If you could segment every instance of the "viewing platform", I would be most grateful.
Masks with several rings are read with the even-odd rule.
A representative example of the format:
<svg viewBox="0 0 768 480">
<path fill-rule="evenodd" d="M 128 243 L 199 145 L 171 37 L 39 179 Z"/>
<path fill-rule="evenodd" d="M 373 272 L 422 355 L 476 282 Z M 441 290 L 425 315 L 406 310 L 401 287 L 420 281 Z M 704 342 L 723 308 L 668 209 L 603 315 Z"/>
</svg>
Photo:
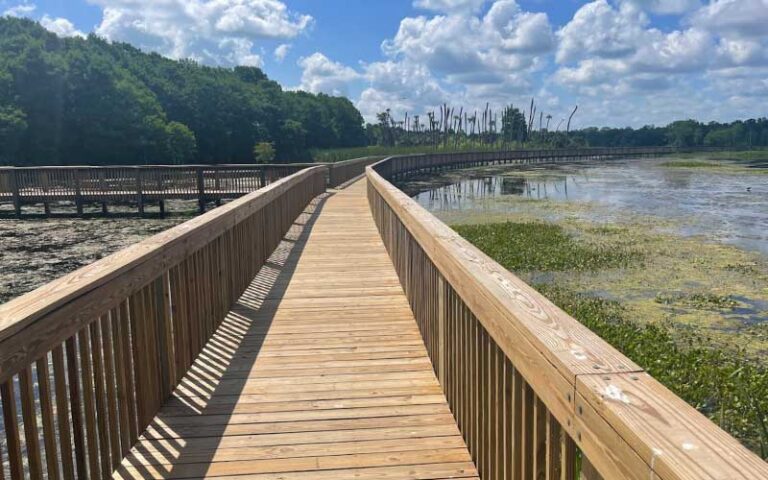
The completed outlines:
<svg viewBox="0 0 768 480">
<path fill-rule="evenodd" d="M 768 479 L 768 464 L 648 375 L 638 366 L 428 213 L 389 181 L 405 175 L 480 164 L 661 154 L 657 151 L 591 151 L 556 153 L 489 152 L 403 156 L 351 164 L 330 190 L 328 166 L 307 167 L 0 306 L 0 403 L 2 414 L 0 479 L 108 478 L 305 480 L 386 479 L 635 479 Z"/>
</svg>

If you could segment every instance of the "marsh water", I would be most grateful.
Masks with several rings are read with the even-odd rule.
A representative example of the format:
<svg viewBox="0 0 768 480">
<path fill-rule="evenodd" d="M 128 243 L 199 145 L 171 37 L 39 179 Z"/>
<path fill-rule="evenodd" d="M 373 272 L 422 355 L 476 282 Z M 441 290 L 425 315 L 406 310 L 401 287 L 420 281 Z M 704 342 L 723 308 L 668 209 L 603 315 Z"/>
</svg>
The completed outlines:
<svg viewBox="0 0 768 480">
<path fill-rule="evenodd" d="M 548 271 L 514 272 L 530 283 L 553 283 L 578 293 L 620 302 L 631 318 L 643 322 L 661 322 L 708 331 L 727 343 L 763 356 L 768 352 L 768 169 L 725 161 L 691 167 L 673 159 L 626 159 L 613 161 L 523 166 L 495 166 L 445 172 L 435 176 L 410 179 L 399 186 L 418 202 L 449 225 L 507 222 L 544 222 L 558 225 L 574 238 L 598 249 L 623 249 L 637 253 L 642 260 L 632 267 L 594 271 Z"/>
<path fill-rule="evenodd" d="M 430 211 L 451 217 L 482 216 L 513 211 L 515 205 L 504 201 L 505 197 L 532 200 L 549 200 L 557 202 L 588 203 L 598 208 L 585 210 L 579 214 L 592 221 L 608 223 L 619 221 L 628 214 L 654 215 L 669 221 L 669 226 L 676 234 L 701 236 L 710 240 L 731 244 L 768 255 L 768 177 L 746 169 L 739 171 L 720 168 L 669 168 L 665 159 L 637 159 L 597 163 L 582 163 L 496 168 L 483 168 L 450 173 L 439 178 L 431 185 L 418 181 L 405 186 L 418 202 Z M 556 220 L 559 213 L 553 212 L 551 220 Z"/>
<path fill-rule="evenodd" d="M 130 214 L 136 212 L 136 206 L 122 205 L 109 207 L 114 216 L 103 218 L 74 218 L 70 216 L 55 216 L 48 218 L 29 216 L 19 219 L 0 217 L 0 303 L 6 302 L 77 269 L 187 220 L 196 214 L 196 205 L 192 202 L 172 200 L 168 202 L 174 214 L 161 219 L 153 210 L 154 216 L 143 218 Z M 53 209 L 54 213 L 72 214 L 75 206 L 56 204 Z M 42 214 L 42 205 L 25 206 L 25 214 Z M 100 211 L 100 206 L 88 205 L 86 213 Z M 7 214 L 11 208 L 7 205 L 0 206 L 0 213 Z"/>
</svg>

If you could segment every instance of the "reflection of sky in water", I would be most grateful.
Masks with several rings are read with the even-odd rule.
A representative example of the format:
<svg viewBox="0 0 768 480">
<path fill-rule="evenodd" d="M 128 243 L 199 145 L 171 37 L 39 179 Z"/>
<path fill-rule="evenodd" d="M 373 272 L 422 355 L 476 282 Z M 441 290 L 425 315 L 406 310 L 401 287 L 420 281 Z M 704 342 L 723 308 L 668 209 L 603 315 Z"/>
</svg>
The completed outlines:
<svg viewBox="0 0 768 480">
<path fill-rule="evenodd" d="M 515 195 L 533 199 L 546 199 L 575 202 L 593 202 L 614 208 L 681 221 L 680 233 L 687 235 L 705 235 L 711 238 L 768 254 L 768 176 L 721 172 L 716 169 L 683 169 L 660 167 L 657 160 L 636 160 L 602 165 L 537 166 L 522 167 L 528 170 L 546 170 L 546 175 L 514 176 L 521 167 L 497 169 L 492 172 L 473 171 L 471 175 L 453 183 L 422 192 L 414 197 L 418 202 L 431 211 L 457 211 L 502 212 L 513 207 L 502 202 L 488 201 L 506 195 Z M 609 214 L 597 220 L 611 221 Z"/>
</svg>

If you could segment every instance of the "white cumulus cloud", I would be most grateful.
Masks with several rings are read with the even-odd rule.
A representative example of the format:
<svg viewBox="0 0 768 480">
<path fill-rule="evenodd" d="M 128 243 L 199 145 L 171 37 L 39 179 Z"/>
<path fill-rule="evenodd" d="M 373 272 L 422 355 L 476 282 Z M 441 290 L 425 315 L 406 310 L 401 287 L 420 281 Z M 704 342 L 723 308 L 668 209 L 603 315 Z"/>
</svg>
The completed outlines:
<svg viewBox="0 0 768 480">
<path fill-rule="evenodd" d="M 479 10 L 483 5 L 487 3 L 487 0 L 415 0 L 413 3 L 414 7 L 422 9 L 440 12 L 448 12 L 467 11 L 471 12 Z"/>
<path fill-rule="evenodd" d="M 275 48 L 273 54 L 275 58 L 278 62 L 282 62 L 288 54 L 291 48 L 291 44 L 281 44 Z"/>
<path fill-rule="evenodd" d="M 700 0 L 624 0 L 643 9 L 659 15 L 681 15 L 692 11 L 701 6 Z"/>
<path fill-rule="evenodd" d="M 298 64 L 302 69 L 301 83 L 299 89 L 314 93 L 324 93 L 334 95 L 343 95 L 347 94 L 350 83 L 360 78 L 360 74 L 352 68 L 332 60 L 321 53 L 317 52 L 307 57 L 303 57 L 299 60 Z"/>
<path fill-rule="evenodd" d="M 267 39 L 291 39 L 308 30 L 314 21 L 311 16 L 291 11 L 281 0 L 87 0 L 103 9 L 102 22 L 96 27 L 96 33 L 108 39 L 128 42 L 174 58 L 193 58 L 210 63 L 227 65 L 239 63 L 247 65 L 262 65 L 261 53 L 253 50 L 256 41 Z"/>
<path fill-rule="evenodd" d="M 35 12 L 38 7 L 34 4 L 25 2 L 8 8 L 3 12 L 3 16 L 20 17 L 24 17 L 29 16 Z"/>
<path fill-rule="evenodd" d="M 85 33 L 77 29 L 72 22 L 65 18 L 54 18 L 44 14 L 40 21 L 41 25 L 48 30 L 62 37 L 86 37 Z"/>
</svg>

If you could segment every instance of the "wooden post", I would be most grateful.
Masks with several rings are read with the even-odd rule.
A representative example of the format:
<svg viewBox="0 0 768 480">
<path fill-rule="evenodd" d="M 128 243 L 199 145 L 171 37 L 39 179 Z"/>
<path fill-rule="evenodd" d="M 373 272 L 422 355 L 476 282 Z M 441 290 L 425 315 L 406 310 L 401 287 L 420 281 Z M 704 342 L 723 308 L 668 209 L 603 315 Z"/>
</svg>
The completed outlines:
<svg viewBox="0 0 768 480">
<path fill-rule="evenodd" d="M 41 170 L 40 172 L 42 188 L 42 192 L 44 209 L 44 213 L 46 217 L 50 216 L 50 204 L 48 200 L 49 185 L 50 183 L 49 176 L 47 170 Z"/>
<path fill-rule="evenodd" d="M 215 203 L 216 201 L 216 207 L 221 206 L 222 197 L 223 193 L 221 190 L 219 175 L 219 169 L 215 167 L 214 172 L 214 177 L 216 196 Z"/>
<path fill-rule="evenodd" d="M 18 169 L 13 169 L 10 177 L 14 208 L 16 216 L 20 218 L 22 214 L 21 206 L 22 207 L 20 191 L 18 173 Z"/>
<path fill-rule="evenodd" d="M 81 173 L 79 169 L 75 169 L 74 176 L 75 174 L 75 201 L 77 213 L 78 217 L 83 215 L 83 204 L 81 188 Z"/>
<path fill-rule="evenodd" d="M 100 168 L 99 173 L 99 181 L 102 198 L 106 198 L 107 190 L 105 176 L 105 170 Z M 106 200 L 102 200 L 101 204 L 102 206 L 102 213 L 106 215 L 108 212 L 108 208 Z"/>
<path fill-rule="evenodd" d="M 143 185 L 143 172 L 140 167 L 136 169 L 137 200 L 139 214 L 143 216 L 145 212 L 144 211 Z"/>
<path fill-rule="evenodd" d="M 161 218 L 164 218 L 165 216 L 165 201 L 164 199 L 160 199 L 159 202 L 159 209 Z"/>
<path fill-rule="evenodd" d="M 198 195 L 199 209 L 200 213 L 204 213 L 206 208 L 205 195 L 205 189 L 203 171 L 202 167 L 196 168 L 197 184 Z"/>
</svg>

